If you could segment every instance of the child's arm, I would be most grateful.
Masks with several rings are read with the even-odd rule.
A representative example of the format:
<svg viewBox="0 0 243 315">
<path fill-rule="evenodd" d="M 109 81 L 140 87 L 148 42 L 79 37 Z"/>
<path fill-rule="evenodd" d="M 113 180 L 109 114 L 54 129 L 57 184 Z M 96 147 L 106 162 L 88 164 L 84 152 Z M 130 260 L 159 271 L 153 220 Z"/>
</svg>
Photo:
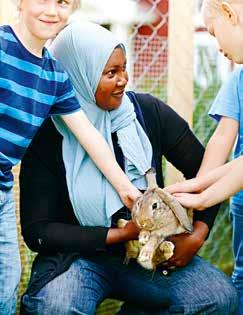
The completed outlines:
<svg viewBox="0 0 243 315">
<path fill-rule="evenodd" d="M 164 189 L 170 193 L 172 194 L 186 192 L 184 193 L 195 192 L 199 192 L 204 190 L 215 183 L 217 181 L 222 177 L 224 176 L 240 163 L 242 159 L 242 157 L 240 157 L 236 159 L 212 170 L 206 174 L 192 179 L 170 185 L 165 188 Z"/>
<path fill-rule="evenodd" d="M 222 117 L 214 133 L 210 139 L 206 148 L 202 162 L 196 178 L 168 186 L 165 190 L 172 194 L 179 192 L 179 193 L 198 192 L 205 190 L 209 186 L 211 185 L 228 172 L 235 162 L 233 161 L 221 167 L 218 167 L 225 162 L 231 150 L 233 145 L 239 128 L 239 124 L 236 120 L 226 117 Z"/>
<path fill-rule="evenodd" d="M 207 145 L 203 159 L 203 160 L 197 175 L 198 176 L 202 175 L 215 168 L 225 163 L 231 151 L 235 141 L 238 131 L 239 126 L 239 122 L 231 118 L 226 117 L 222 117 L 214 133 L 210 139 Z"/>
<path fill-rule="evenodd" d="M 123 202 L 127 207 L 131 209 L 133 203 L 141 194 L 136 187 L 132 185 L 128 178 L 119 166 L 111 152 L 109 146 L 100 134 L 95 128 L 89 121 L 83 111 L 78 111 L 68 115 L 62 115 L 62 118 L 67 125 L 76 137 L 80 143 L 90 156 L 94 162 L 97 166 L 103 173 L 117 191 L 119 194 Z"/>
<path fill-rule="evenodd" d="M 202 210 L 227 199 L 234 194 L 243 188 L 243 178 L 242 174 L 243 168 L 243 158 L 242 156 L 237 159 L 223 166 L 212 171 L 203 177 L 204 179 L 199 186 L 201 188 L 203 187 L 202 183 L 208 187 L 199 194 L 179 193 L 175 193 L 174 195 L 182 205 L 186 207 L 190 207 L 194 208 L 198 210 Z M 199 181 L 202 179 L 200 178 L 194 180 Z M 172 191 L 172 188 L 167 190 Z"/>
<path fill-rule="evenodd" d="M 238 191 L 239 189 L 228 186 L 229 184 L 223 178 L 233 165 L 229 163 L 227 166 L 219 167 L 220 165 L 224 164 L 227 159 L 228 158 L 233 146 L 238 132 L 239 122 L 231 118 L 226 117 L 222 117 L 214 133 L 208 142 L 200 168 L 197 174 L 197 178 L 186 183 L 183 189 L 184 192 L 198 192 L 198 194 L 189 194 L 181 192 L 175 195 L 179 202 L 186 207 L 191 207 L 200 210 L 202 210 L 218 203 L 228 198 L 233 191 Z M 224 195 L 222 192 L 224 182 L 227 186 L 228 194 L 226 190 Z M 171 192 L 175 189 L 168 189 Z M 232 176 L 234 178 L 233 173 Z"/>
<path fill-rule="evenodd" d="M 239 125 L 241 108 L 241 98 L 239 92 L 242 85 L 241 81 L 242 71 L 241 69 L 237 69 L 233 71 L 229 77 L 224 83 L 220 89 L 215 99 L 209 112 L 210 115 L 219 121 L 218 125 L 207 146 L 203 160 L 198 175 L 202 175 L 206 173 L 212 169 L 217 167 L 225 163 L 231 151 L 239 129 Z"/>
</svg>

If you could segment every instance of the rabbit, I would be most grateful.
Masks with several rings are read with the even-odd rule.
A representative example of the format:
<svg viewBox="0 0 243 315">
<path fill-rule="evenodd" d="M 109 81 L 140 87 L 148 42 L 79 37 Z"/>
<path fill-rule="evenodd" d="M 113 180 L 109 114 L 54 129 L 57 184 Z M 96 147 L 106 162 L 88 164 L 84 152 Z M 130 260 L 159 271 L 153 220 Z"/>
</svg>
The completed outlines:
<svg viewBox="0 0 243 315">
<path fill-rule="evenodd" d="M 132 258 L 136 258 L 138 263 L 143 267 L 149 270 L 155 270 L 158 265 L 172 257 L 174 252 L 174 245 L 172 242 L 164 240 L 169 236 L 187 232 L 192 234 L 193 228 L 192 222 L 193 218 L 193 214 L 192 210 L 183 208 L 175 198 L 157 186 L 155 170 L 152 167 L 146 174 L 147 183 L 148 185 L 147 189 L 144 193 L 135 203 L 132 209 L 132 219 L 141 231 L 140 230 L 138 241 L 130 241 L 125 244 L 126 250 L 126 263 Z M 128 221 L 121 219 L 118 222 L 118 227 L 123 227 Z"/>
</svg>

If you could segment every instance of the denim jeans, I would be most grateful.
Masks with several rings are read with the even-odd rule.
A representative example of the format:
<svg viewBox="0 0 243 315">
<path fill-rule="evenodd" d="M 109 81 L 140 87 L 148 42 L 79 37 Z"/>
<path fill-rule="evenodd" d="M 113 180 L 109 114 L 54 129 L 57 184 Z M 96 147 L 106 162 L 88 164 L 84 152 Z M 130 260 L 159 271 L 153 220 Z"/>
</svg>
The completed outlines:
<svg viewBox="0 0 243 315">
<path fill-rule="evenodd" d="M 24 314 L 55 315 L 72 315 L 76 314 L 89 315 L 94 315 L 97 307 L 105 298 L 113 298 L 121 300 L 125 302 L 118 313 L 120 315 L 154 315 L 177 314 L 209 314 L 226 315 L 235 314 L 237 308 L 238 300 L 236 291 L 232 284 L 230 279 L 221 272 L 209 264 L 198 257 L 194 257 L 190 264 L 173 272 L 165 277 L 159 269 L 154 273 L 147 271 L 134 262 L 130 262 L 127 266 L 123 264 L 123 259 L 119 256 L 104 254 L 98 255 L 75 260 L 67 271 L 57 277 L 46 285 L 34 296 L 24 295 L 22 300 L 23 304 Z M 169 293 L 171 300 L 171 305 L 164 308 L 164 302 L 163 297 L 165 293 Z"/>
<path fill-rule="evenodd" d="M 233 246 L 235 262 L 234 269 L 232 276 L 232 280 L 234 284 L 237 289 L 239 297 L 239 310 L 238 314 L 243 315 L 243 205 L 231 204 L 230 210 L 233 226 Z"/>
<path fill-rule="evenodd" d="M 17 298 L 18 285 L 20 278 L 21 269 L 20 264 L 19 248 L 18 243 L 16 222 L 15 205 L 14 199 L 12 190 L 6 192 L 0 190 L 0 315 L 10 315 L 15 314 Z"/>
</svg>

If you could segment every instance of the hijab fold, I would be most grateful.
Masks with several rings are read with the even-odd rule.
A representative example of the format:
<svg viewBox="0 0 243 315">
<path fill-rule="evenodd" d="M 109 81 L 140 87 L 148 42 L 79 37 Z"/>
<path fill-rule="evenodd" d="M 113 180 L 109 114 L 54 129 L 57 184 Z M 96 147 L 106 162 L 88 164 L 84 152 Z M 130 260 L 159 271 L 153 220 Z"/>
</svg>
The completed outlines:
<svg viewBox="0 0 243 315">
<path fill-rule="evenodd" d="M 137 120 L 133 105 L 127 95 L 123 97 L 121 105 L 117 109 L 110 111 L 103 110 L 96 105 L 95 93 L 106 64 L 113 51 L 120 43 L 111 32 L 96 24 L 87 22 L 74 22 L 68 26 L 59 34 L 50 47 L 52 54 L 62 63 L 70 78 L 74 87 L 78 101 L 88 118 L 105 139 L 114 154 L 111 134 L 117 131 L 118 142 L 124 156 L 125 171 L 131 182 L 140 189 L 146 189 L 145 172 L 151 167 L 152 155 L 152 148 L 148 138 L 143 129 Z M 62 119 L 58 116 L 54 116 L 53 120 L 56 127 L 63 137 L 63 156 L 66 172 L 67 183 L 70 199 L 77 218 L 81 226 L 104 226 L 109 227 L 111 223 L 111 216 L 123 206 L 118 194 L 112 186 L 106 179 L 74 136 L 68 129 Z"/>
</svg>

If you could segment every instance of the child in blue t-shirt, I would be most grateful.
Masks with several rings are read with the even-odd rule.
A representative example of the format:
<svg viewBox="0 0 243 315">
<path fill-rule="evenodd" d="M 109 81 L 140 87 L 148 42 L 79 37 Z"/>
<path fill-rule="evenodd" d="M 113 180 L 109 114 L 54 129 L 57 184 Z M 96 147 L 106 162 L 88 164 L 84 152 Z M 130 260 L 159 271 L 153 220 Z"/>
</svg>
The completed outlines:
<svg viewBox="0 0 243 315">
<path fill-rule="evenodd" d="M 175 195 L 184 206 L 202 209 L 225 199 L 243 188 L 243 161 L 242 159 L 243 151 L 243 74 L 242 69 L 238 69 L 231 74 L 227 81 L 222 87 L 217 96 L 209 113 L 213 117 L 218 121 L 218 125 L 207 146 L 203 160 L 198 174 L 198 178 L 168 187 L 167 190 L 172 193 L 178 192 Z M 224 55 L 236 63 L 243 64 L 243 0 L 204 0 L 202 11 L 205 24 L 210 34 L 215 36 Z M 233 220 L 233 240 L 235 260 L 235 266 L 232 278 L 235 285 L 238 289 L 240 300 L 239 314 L 243 315 L 243 235 L 243 190 L 232 197 L 231 204 L 231 212 Z M 220 166 L 226 162 L 236 140 L 234 155 L 235 160 L 223 166 Z M 188 192 L 202 192 L 198 194 L 188 194 Z"/>
<path fill-rule="evenodd" d="M 118 192 L 124 204 L 131 208 L 132 203 L 141 193 L 133 186 L 118 165 L 106 142 L 91 124 L 82 110 L 75 96 L 74 91 L 66 73 L 60 65 L 51 55 L 44 46 L 47 40 L 55 37 L 66 24 L 69 16 L 79 5 L 79 0 L 18 0 L 19 20 L 14 26 L 0 26 L 0 92 L 1 96 L 0 105 L 0 315 L 6 315 L 15 314 L 17 290 L 20 276 L 20 264 L 14 203 L 12 190 L 13 182 L 12 167 L 20 161 L 33 137 L 45 118 L 52 114 L 59 114 L 64 121 L 99 168 Z"/>
</svg>

